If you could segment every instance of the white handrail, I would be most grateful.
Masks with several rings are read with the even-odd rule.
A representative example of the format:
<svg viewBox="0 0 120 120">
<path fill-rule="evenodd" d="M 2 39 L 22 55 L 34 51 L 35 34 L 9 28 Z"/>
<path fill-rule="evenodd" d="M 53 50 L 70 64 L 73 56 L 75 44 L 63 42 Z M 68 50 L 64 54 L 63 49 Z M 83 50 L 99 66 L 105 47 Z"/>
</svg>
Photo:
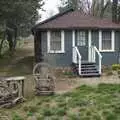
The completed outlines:
<svg viewBox="0 0 120 120">
<path fill-rule="evenodd" d="M 98 54 L 99 58 L 98 68 L 99 70 L 99 74 L 101 74 L 102 64 L 102 56 L 98 49 L 97 50 L 96 46 L 93 46 L 95 52 Z"/>
<path fill-rule="evenodd" d="M 81 75 L 81 58 L 82 58 L 80 53 L 78 49 L 76 46 L 75 47 L 73 47 L 73 63 L 78 63 L 79 64 L 79 75 Z M 77 57 L 77 56 L 79 56 Z M 78 59 L 77 58 L 78 58 Z"/>
<path fill-rule="evenodd" d="M 97 52 L 100 57 L 101 59 L 102 57 L 102 56 L 98 49 L 97 50 L 96 46 L 94 46 L 95 51 Z"/>
</svg>

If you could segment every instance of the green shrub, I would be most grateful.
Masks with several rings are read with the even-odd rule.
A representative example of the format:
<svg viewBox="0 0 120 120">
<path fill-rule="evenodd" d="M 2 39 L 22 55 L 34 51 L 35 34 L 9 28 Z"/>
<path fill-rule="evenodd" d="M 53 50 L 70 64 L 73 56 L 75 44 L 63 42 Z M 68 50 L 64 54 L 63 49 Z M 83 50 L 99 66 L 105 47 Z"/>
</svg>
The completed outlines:
<svg viewBox="0 0 120 120">
<path fill-rule="evenodd" d="M 56 111 L 56 115 L 63 116 L 66 114 L 66 109 L 64 108 L 57 108 Z"/>
<path fill-rule="evenodd" d="M 69 120 L 80 120 L 80 116 L 78 116 L 74 114 L 70 114 L 69 116 Z"/>
<path fill-rule="evenodd" d="M 36 111 L 38 110 L 37 106 L 24 106 L 23 109 L 24 111 L 28 111 L 32 113 L 38 112 Z"/>
<path fill-rule="evenodd" d="M 110 112 L 105 115 L 106 119 L 107 120 L 117 120 L 117 117 L 115 113 L 112 113 Z"/>
<path fill-rule="evenodd" d="M 32 112 L 28 112 L 27 115 L 28 116 L 33 116 L 33 113 Z"/>
<path fill-rule="evenodd" d="M 120 70 L 118 70 L 118 75 L 120 75 Z"/>
<path fill-rule="evenodd" d="M 12 120 L 24 120 L 22 117 L 16 114 L 14 114 Z"/>
<path fill-rule="evenodd" d="M 61 120 L 63 119 L 59 116 L 54 116 L 50 117 L 50 120 Z"/>
<path fill-rule="evenodd" d="M 59 108 L 60 107 L 62 107 L 66 106 L 66 102 L 65 101 L 58 103 Z"/>
<path fill-rule="evenodd" d="M 43 111 L 43 115 L 46 116 L 52 116 L 54 111 L 52 109 L 48 108 L 44 108 Z"/>
<path fill-rule="evenodd" d="M 112 66 L 112 70 L 116 70 L 114 71 L 119 70 L 120 70 L 120 64 L 113 64 Z"/>
</svg>

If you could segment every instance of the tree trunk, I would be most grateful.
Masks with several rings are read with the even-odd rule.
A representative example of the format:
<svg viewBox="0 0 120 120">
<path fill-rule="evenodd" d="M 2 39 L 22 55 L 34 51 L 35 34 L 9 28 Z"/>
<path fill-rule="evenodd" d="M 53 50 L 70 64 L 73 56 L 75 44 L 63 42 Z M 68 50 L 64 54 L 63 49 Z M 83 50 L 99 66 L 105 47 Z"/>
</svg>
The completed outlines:
<svg viewBox="0 0 120 120">
<path fill-rule="evenodd" d="M 11 32 L 9 31 L 7 31 L 7 40 L 9 44 L 9 51 L 12 53 L 14 49 L 13 40 L 13 36 Z"/>
<path fill-rule="evenodd" d="M 14 50 L 15 50 L 17 42 L 17 28 L 15 28 L 14 31 L 14 37 L 13 46 Z"/>
<path fill-rule="evenodd" d="M 35 61 L 36 63 L 44 61 L 43 60 L 42 50 L 41 37 L 41 32 L 37 31 L 36 32 L 34 36 L 34 47 L 35 57 Z"/>
<path fill-rule="evenodd" d="M 120 24 L 120 5 L 118 8 L 118 21 Z"/>
<path fill-rule="evenodd" d="M 3 34 L 2 42 L 1 40 L 0 47 L 0 58 L 2 55 L 2 51 L 3 43 L 5 39 L 5 31 Z"/>
<path fill-rule="evenodd" d="M 112 21 L 116 23 L 118 22 L 117 15 L 117 10 L 118 0 L 113 0 L 112 11 Z"/>
<path fill-rule="evenodd" d="M 2 55 L 2 48 L 4 40 L 3 38 L 0 44 L 0 58 Z"/>
</svg>

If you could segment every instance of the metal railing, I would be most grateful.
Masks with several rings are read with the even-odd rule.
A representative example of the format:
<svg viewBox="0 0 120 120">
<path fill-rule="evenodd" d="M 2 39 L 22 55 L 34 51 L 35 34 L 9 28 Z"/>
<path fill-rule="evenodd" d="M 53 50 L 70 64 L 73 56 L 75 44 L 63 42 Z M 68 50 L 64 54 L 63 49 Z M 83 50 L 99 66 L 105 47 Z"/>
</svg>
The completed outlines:
<svg viewBox="0 0 120 120">
<path fill-rule="evenodd" d="M 78 62 L 79 68 L 78 66 L 79 70 L 79 72 L 78 70 L 80 76 L 81 74 L 81 58 L 82 58 L 80 53 L 77 47 L 75 47 L 77 46 L 73 47 L 73 63 L 77 64 Z"/>
<path fill-rule="evenodd" d="M 97 48 L 96 46 L 91 46 L 91 62 L 96 62 L 96 57 L 97 59 L 96 54 L 97 52 L 98 58 L 98 68 L 99 74 L 101 74 L 102 64 L 102 56 L 100 52 Z"/>
</svg>

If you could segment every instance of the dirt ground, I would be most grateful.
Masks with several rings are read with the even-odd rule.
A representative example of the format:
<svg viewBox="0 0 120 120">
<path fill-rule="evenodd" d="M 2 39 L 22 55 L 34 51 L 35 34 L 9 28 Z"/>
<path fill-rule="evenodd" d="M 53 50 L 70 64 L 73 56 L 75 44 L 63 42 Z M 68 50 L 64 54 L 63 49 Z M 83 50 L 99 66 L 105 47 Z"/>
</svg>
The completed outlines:
<svg viewBox="0 0 120 120">
<path fill-rule="evenodd" d="M 98 77 L 93 78 L 95 77 L 91 78 L 79 78 L 81 77 L 73 78 L 56 78 L 55 83 L 55 91 L 58 95 L 59 94 L 71 91 L 75 88 L 80 86 L 82 85 L 86 85 L 95 86 L 99 84 L 105 83 L 106 84 L 120 84 L 120 78 L 116 75 L 112 75 L 110 76 L 103 76 L 96 78 Z M 32 97 L 34 94 L 35 88 L 34 90 L 35 86 L 35 82 L 33 76 L 26 76 L 25 85 L 25 97 Z"/>
<path fill-rule="evenodd" d="M 71 78 L 67 77 L 60 77 L 60 73 L 61 74 L 60 72 L 57 78 L 56 76 L 56 82 L 55 80 L 56 85 L 56 89 L 55 87 L 56 93 L 61 93 L 65 92 L 70 91 L 75 88 L 79 86 L 84 84 L 87 85 L 97 85 L 101 83 L 114 84 L 120 84 L 120 77 L 119 79 L 118 75 L 113 74 L 113 75 L 106 76 L 104 75 L 100 77 L 96 78 L 92 77 L 94 78 L 85 78 L 75 77 Z M 22 46 L 22 51 L 18 53 L 16 59 L 15 59 L 6 67 L 12 67 L 15 63 L 21 59 L 22 59 L 29 56 L 34 56 L 34 44 L 33 40 L 29 40 L 31 41 L 25 41 L 23 47 Z M 31 97 L 33 93 L 34 96 L 34 92 L 35 84 L 34 79 L 32 74 L 32 70 L 30 75 L 26 75 L 25 84 L 25 96 L 27 97 Z M 33 64 L 35 63 L 30 63 Z"/>
</svg>

